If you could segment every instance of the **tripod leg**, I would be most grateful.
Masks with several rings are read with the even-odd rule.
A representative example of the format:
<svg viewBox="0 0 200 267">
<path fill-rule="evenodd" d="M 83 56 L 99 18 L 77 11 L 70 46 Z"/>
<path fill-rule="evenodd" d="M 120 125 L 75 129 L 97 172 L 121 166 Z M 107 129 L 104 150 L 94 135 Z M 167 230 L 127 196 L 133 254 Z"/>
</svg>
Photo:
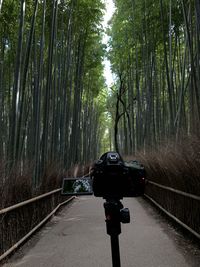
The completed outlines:
<svg viewBox="0 0 200 267">
<path fill-rule="evenodd" d="M 119 243 L 119 236 L 117 235 L 111 235 L 111 245 L 112 257 L 113 267 L 119 267 L 121 266 L 120 259 Z"/>
</svg>

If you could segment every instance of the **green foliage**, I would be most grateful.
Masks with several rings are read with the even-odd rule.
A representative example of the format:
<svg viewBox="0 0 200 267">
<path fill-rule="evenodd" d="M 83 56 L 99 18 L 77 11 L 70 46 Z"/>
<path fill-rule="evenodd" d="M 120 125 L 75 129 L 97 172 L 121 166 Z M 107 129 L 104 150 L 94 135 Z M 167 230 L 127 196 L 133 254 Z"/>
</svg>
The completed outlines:
<svg viewBox="0 0 200 267">
<path fill-rule="evenodd" d="M 195 109 L 199 114 L 199 85 L 195 84 L 197 74 L 200 68 L 198 59 L 199 55 L 199 43 L 198 16 L 199 4 L 194 1 L 188 1 L 178 0 L 174 1 L 164 0 L 129 0 L 125 1 L 119 0 L 115 0 L 116 11 L 111 20 L 108 32 L 110 39 L 108 56 L 111 62 L 113 71 L 118 79 L 117 87 L 111 96 L 109 101 L 110 103 L 114 97 L 117 102 L 116 93 L 120 87 L 120 81 L 123 82 L 123 94 L 122 99 L 125 105 L 120 104 L 120 112 L 123 112 L 124 105 L 132 120 L 131 133 L 134 144 L 133 152 L 138 149 L 151 147 L 159 143 L 163 139 L 167 140 L 172 135 L 177 137 L 181 132 L 191 132 L 196 131 L 193 123 L 198 117 L 194 115 Z M 123 115 L 120 124 L 121 137 L 118 139 L 131 139 L 128 135 L 128 119 Z M 109 106 L 111 114 L 114 114 L 113 104 Z M 184 113 L 187 109 L 191 113 Z M 122 150 L 125 143 L 122 142 Z M 198 54 L 197 59 L 194 55 Z"/>
<path fill-rule="evenodd" d="M 17 0 L 4 0 L 0 15 L 0 101 L 1 105 L 0 124 L 0 156 L 3 160 L 11 162 L 10 167 L 18 160 L 23 168 L 27 162 L 34 166 L 34 177 L 36 185 L 46 165 L 50 162 L 56 162 L 65 169 L 75 162 L 88 161 L 97 157 L 101 146 L 101 139 L 106 126 L 100 126 L 106 103 L 105 82 L 103 75 L 103 62 L 105 51 L 105 47 L 102 43 L 103 30 L 101 25 L 103 13 L 105 7 L 103 1 L 95 0 L 82 0 L 38 1 L 38 10 L 34 15 L 35 1 L 25 0 L 24 22 L 20 13 L 22 2 Z M 35 14 L 36 20 L 32 21 Z M 21 53 L 19 47 L 22 47 Z"/>
</svg>

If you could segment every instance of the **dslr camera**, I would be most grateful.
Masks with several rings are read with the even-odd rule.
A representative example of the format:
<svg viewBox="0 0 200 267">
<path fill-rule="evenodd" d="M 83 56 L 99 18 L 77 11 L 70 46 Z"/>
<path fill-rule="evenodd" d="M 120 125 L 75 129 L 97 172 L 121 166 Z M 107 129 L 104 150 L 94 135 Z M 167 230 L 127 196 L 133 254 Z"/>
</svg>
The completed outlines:
<svg viewBox="0 0 200 267">
<path fill-rule="evenodd" d="M 101 156 L 99 160 L 94 163 L 90 176 L 92 178 L 93 190 L 94 196 L 98 197 L 102 197 L 105 199 L 121 199 L 124 197 L 133 197 L 140 196 L 144 194 L 145 182 L 145 171 L 143 166 L 137 161 L 133 161 L 127 162 L 123 161 L 122 157 L 116 152 L 107 152 Z"/>
<path fill-rule="evenodd" d="M 64 195 L 88 195 L 93 194 L 97 197 L 102 197 L 107 200 L 111 199 L 118 200 L 124 197 L 133 197 L 140 196 L 144 194 L 145 184 L 145 171 L 143 166 L 137 161 L 124 161 L 120 155 L 116 152 L 107 152 L 100 157 L 100 159 L 95 162 L 90 172 L 90 177 L 70 178 L 63 178 L 62 193 Z"/>
</svg>

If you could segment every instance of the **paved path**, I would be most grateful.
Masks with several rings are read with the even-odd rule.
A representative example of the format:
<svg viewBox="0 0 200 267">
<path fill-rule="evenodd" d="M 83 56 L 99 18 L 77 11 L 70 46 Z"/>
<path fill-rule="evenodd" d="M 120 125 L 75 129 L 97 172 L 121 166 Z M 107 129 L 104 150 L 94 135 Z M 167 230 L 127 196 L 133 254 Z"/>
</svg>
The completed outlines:
<svg viewBox="0 0 200 267">
<path fill-rule="evenodd" d="M 82 197 L 77 199 L 71 204 L 65 207 L 38 233 L 15 254 L 4 267 L 14 267 L 18 266 L 27 267 L 108 267 L 112 266 L 111 261 L 110 240 L 106 232 L 106 228 L 104 218 L 103 199 L 92 197 Z M 189 241 L 182 238 L 180 233 L 176 232 L 174 228 L 162 218 L 150 204 L 141 198 L 123 199 L 124 206 L 129 208 L 131 215 L 131 223 L 126 225 L 122 225 L 122 233 L 120 236 L 120 246 L 122 267 L 200 267 L 200 248 L 191 244 Z"/>
</svg>

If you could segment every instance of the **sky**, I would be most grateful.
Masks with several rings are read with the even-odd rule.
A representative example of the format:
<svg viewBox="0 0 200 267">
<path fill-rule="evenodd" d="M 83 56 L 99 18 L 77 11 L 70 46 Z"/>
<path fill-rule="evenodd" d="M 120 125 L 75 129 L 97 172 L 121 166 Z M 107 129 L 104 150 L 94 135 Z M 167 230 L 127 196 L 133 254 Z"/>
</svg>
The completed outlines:
<svg viewBox="0 0 200 267">
<path fill-rule="evenodd" d="M 108 22 L 111 18 L 113 14 L 115 9 L 114 4 L 112 0 L 105 0 L 106 8 L 104 17 L 103 26 L 105 30 L 107 28 Z M 110 87 L 113 83 L 114 82 L 110 67 L 110 63 L 106 58 L 103 63 L 104 63 L 104 74 L 106 81 L 107 86 Z M 106 45 L 108 42 L 109 38 L 106 34 L 103 39 L 103 41 Z"/>
</svg>

